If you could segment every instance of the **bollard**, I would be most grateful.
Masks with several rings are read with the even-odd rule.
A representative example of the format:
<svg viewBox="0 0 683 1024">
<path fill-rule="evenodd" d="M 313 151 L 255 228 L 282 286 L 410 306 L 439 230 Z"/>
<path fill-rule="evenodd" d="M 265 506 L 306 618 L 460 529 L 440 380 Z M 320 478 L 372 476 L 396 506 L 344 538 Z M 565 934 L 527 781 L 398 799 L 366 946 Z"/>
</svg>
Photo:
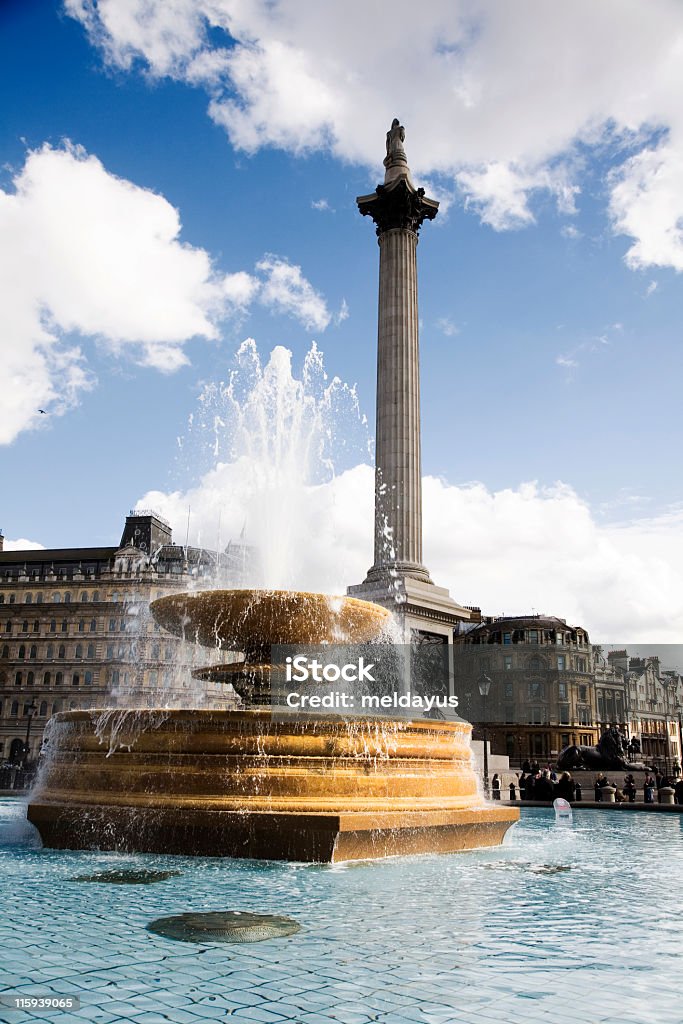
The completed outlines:
<svg viewBox="0 0 683 1024">
<path fill-rule="evenodd" d="M 660 802 L 663 804 L 673 804 L 675 791 L 672 787 L 667 786 L 663 786 L 660 791 Z"/>
<path fill-rule="evenodd" d="M 615 803 L 615 796 L 616 788 L 612 786 L 602 786 L 602 801 L 608 803 Z"/>
</svg>

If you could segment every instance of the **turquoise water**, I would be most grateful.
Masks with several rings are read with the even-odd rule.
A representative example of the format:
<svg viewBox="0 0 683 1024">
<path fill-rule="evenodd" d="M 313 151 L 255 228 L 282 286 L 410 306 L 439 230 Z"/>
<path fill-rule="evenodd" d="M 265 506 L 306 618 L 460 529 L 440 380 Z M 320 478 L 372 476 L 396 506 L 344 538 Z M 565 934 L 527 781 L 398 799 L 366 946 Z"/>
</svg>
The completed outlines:
<svg viewBox="0 0 683 1024">
<path fill-rule="evenodd" d="M 0 800 L 0 987 L 5 992 L 35 995 L 66 994 L 81 996 L 81 1010 L 28 1013 L 0 1009 L 0 1021 L 36 1020 L 191 1024 L 221 1020 L 242 1024 L 293 1021 L 302 1024 L 535 1024 L 544 1020 L 556 1024 L 682 1024 L 683 1013 L 678 974 L 683 946 L 683 834 L 679 815 L 616 814 L 591 810 L 576 811 L 573 826 L 556 826 L 551 809 L 526 809 L 501 849 L 478 852 L 332 866 L 42 850 L 18 800 Z M 288 938 L 243 945 L 195 945 L 162 938 L 144 930 L 154 917 L 200 910 L 238 910 L 291 916 L 303 930 Z M 70 882 L 71 876 L 130 867 L 182 872 L 150 886 Z"/>
</svg>

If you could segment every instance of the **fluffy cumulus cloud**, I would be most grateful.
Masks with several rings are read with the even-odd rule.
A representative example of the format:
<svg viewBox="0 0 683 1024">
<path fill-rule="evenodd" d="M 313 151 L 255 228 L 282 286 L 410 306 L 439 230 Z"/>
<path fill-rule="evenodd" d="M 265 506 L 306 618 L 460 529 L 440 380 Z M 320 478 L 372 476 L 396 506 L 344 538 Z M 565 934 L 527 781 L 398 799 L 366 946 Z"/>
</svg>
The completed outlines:
<svg viewBox="0 0 683 1024">
<path fill-rule="evenodd" d="M 428 476 L 424 481 L 425 560 L 438 584 L 448 586 L 453 597 L 465 604 L 480 604 L 485 614 L 549 613 L 587 627 L 596 642 L 679 643 L 683 621 L 683 596 L 679 587 L 683 558 L 683 511 L 623 525 L 602 525 L 572 489 L 560 483 L 545 489 L 533 483 L 492 493 L 482 483 L 454 486 Z M 156 507 L 184 534 L 188 504 L 192 508 L 193 541 L 215 547 L 217 523 L 222 522 L 222 543 L 244 536 L 261 551 L 261 564 L 256 565 L 251 583 L 339 592 L 348 584 L 362 581 L 372 560 L 373 470 L 361 464 L 318 486 L 288 485 L 287 493 L 264 500 L 262 477 L 247 458 L 217 465 L 188 492 L 147 492 L 138 503 L 139 507 Z M 281 524 L 283 503 L 296 512 Z"/>
<path fill-rule="evenodd" d="M 9 443 L 23 430 L 42 421 L 43 412 L 58 415 L 75 403 L 82 392 L 95 384 L 84 354 L 84 341 L 92 337 L 116 354 L 126 353 L 141 364 L 169 373 L 187 362 L 186 344 L 191 338 L 218 339 L 220 322 L 226 315 L 243 313 L 256 298 L 274 309 L 299 319 L 307 327 L 324 330 L 330 319 L 325 302 L 304 277 L 301 268 L 270 255 L 251 273 L 244 270 L 226 274 L 218 271 L 207 252 L 181 241 L 180 214 L 164 197 L 110 174 L 96 157 L 73 145 L 56 149 L 46 146 L 29 154 L 10 191 L 0 191 L 0 346 L 3 362 L 3 400 L 0 415 L 0 444 Z"/>
<path fill-rule="evenodd" d="M 300 0 L 64 0 L 67 12 L 82 22 L 111 65 L 130 69 L 139 64 L 151 77 L 170 76 L 206 88 L 211 117 L 226 129 L 234 146 L 249 152 L 272 145 L 297 153 L 326 148 L 342 159 L 378 166 L 383 132 L 397 113 L 406 125 L 413 170 L 456 182 L 483 219 L 497 229 L 523 226 L 533 221 L 532 195 L 540 190 L 552 193 L 565 214 L 573 210 L 581 167 L 577 156 L 593 147 L 613 162 L 610 209 L 615 230 L 630 236 L 629 265 L 683 267 L 683 193 L 678 186 L 683 162 L 683 8 L 678 0 L 650 0 L 645 18 L 641 0 L 578 0 L 565 6 L 537 0 L 493 4 L 483 0 L 428 0 L 417 19 L 409 0 L 396 0 L 388 19 L 384 5 L 351 0 L 344 4 L 315 4 Z"/>
<path fill-rule="evenodd" d="M 15 540 L 5 538 L 2 550 L 9 551 L 40 550 L 44 549 L 45 546 L 41 543 L 24 538 L 20 538 Z"/>
</svg>

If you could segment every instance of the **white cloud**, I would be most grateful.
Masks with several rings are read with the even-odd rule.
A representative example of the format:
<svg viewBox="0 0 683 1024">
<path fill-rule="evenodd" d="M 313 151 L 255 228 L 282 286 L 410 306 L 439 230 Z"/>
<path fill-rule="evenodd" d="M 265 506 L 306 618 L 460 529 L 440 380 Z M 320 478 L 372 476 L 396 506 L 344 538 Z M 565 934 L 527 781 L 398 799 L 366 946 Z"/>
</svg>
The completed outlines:
<svg viewBox="0 0 683 1024">
<path fill-rule="evenodd" d="M 450 317 L 442 317 L 437 320 L 436 325 L 439 330 L 447 337 L 453 337 L 459 335 L 459 329 Z"/>
<path fill-rule="evenodd" d="M 561 483 L 546 488 L 530 483 L 492 493 L 481 482 L 457 487 L 434 477 L 424 478 L 424 520 L 425 560 L 437 584 L 448 586 L 455 600 L 481 606 L 485 614 L 523 613 L 535 608 L 587 627 L 595 641 L 632 642 L 679 642 L 683 624 L 683 594 L 679 585 L 683 558 L 683 511 L 620 525 L 601 525 L 572 488 Z M 245 523 L 245 508 L 253 508 L 262 518 L 247 517 L 247 540 L 271 550 L 271 569 L 252 582 L 342 593 L 347 584 L 362 581 L 372 559 L 373 469 L 361 464 L 314 488 L 300 482 L 285 494 L 286 505 L 297 513 L 287 517 L 287 543 L 295 554 L 282 576 L 281 544 L 272 545 L 273 531 L 281 541 L 281 502 L 253 502 L 258 473 L 248 459 L 215 467 L 191 491 L 167 494 L 155 491 L 142 496 L 138 505 L 158 507 L 184 536 L 188 504 L 193 508 L 193 540 L 213 544 L 220 509 L 223 541 L 238 538 Z"/>
<path fill-rule="evenodd" d="M 658 283 L 654 280 L 649 282 L 645 293 L 645 297 L 648 298 L 656 291 L 658 287 Z"/>
<path fill-rule="evenodd" d="M 290 263 L 284 258 L 269 254 L 256 264 L 257 271 L 265 277 L 259 295 L 259 302 L 277 312 L 292 316 L 301 322 L 306 330 L 324 331 L 330 322 L 331 317 L 324 299 L 303 275 L 301 267 Z"/>
<path fill-rule="evenodd" d="M 581 238 L 582 234 L 575 226 L 570 224 L 571 225 L 564 225 L 561 230 L 561 234 L 565 237 L 573 240 L 577 240 Z"/>
<path fill-rule="evenodd" d="M 304 0 L 274 3 L 269 0 L 98 0 L 65 0 L 66 10 L 83 23 L 109 63 L 128 69 L 138 60 L 150 76 L 170 75 L 207 90 L 210 116 L 224 127 L 235 147 L 251 152 L 263 146 L 276 146 L 297 153 L 320 149 L 379 170 L 383 136 L 393 116 L 399 115 L 407 128 L 409 157 L 417 175 L 441 176 L 447 188 L 457 179 L 486 222 L 499 229 L 533 222 L 530 195 L 550 190 L 562 212 L 573 211 L 580 169 L 576 155 L 595 147 L 614 162 L 622 160 L 625 140 L 637 150 L 611 182 L 613 226 L 631 237 L 630 264 L 681 266 L 681 243 L 677 226 L 683 211 L 683 196 L 679 188 L 683 142 L 683 60 L 683 11 L 679 0 L 650 0 L 645 19 L 641 0 L 577 0 L 563 7 L 540 0 L 493 4 L 483 0 L 428 0 L 417 19 L 408 0 L 395 0 L 389 25 L 383 5 L 350 0 L 344 5 L 312 5 Z M 665 141 L 652 146 L 653 130 Z"/>
<path fill-rule="evenodd" d="M 22 538 L 14 540 L 5 538 L 3 548 L 6 551 L 40 550 L 44 549 L 46 546 L 38 542 Z"/>
<path fill-rule="evenodd" d="M 328 200 L 325 197 L 320 199 L 311 201 L 311 207 L 318 211 L 334 212 L 331 207 Z"/>
<path fill-rule="evenodd" d="M 9 443 L 23 430 L 45 422 L 38 409 L 59 415 L 75 404 L 83 392 L 96 384 L 86 362 L 82 342 L 92 338 L 116 355 L 127 355 L 140 364 L 171 373 L 188 362 L 186 343 L 194 338 L 218 340 L 220 321 L 229 315 L 242 316 L 256 299 L 275 311 L 296 317 L 308 329 L 324 330 L 331 318 L 324 299 L 305 278 L 300 267 L 268 254 L 257 266 L 255 275 L 246 272 L 220 273 L 205 250 L 182 242 L 179 213 L 164 197 L 110 174 L 96 157 L 69 143 L 57 150 L 47 146 L 28 154 L 24 167 L 13 179 L 14 192 L 0 191 L 0 345 L 4 386 L 0 419 L 0 444 Z"/>
<path fill-rule="evenodd" d="M 226 276 L 216 271 L 207 252 L 180 241 L 180 215 L 163 197 L 110 174 L 96 157 L 70 145 L 55 150 L 47 146 L 28 154 L 24 167 L 13 179 L 14 192 L 0 191 L 0 346 L 3 362 L 3 399 L 0 417 L 0 443 L 10 443 L 21 431 L 42 421 L 38 408 L 61 414 L 94 382 L 75 336 L 95 338 L 115 353 L 127 352 L 138 362 L 168 373 L 188 361 L 183 346 L 191 337 L 218 338 L 217 320 L 249 302 L 258 284 L 244 272 Z"/>
</svg>

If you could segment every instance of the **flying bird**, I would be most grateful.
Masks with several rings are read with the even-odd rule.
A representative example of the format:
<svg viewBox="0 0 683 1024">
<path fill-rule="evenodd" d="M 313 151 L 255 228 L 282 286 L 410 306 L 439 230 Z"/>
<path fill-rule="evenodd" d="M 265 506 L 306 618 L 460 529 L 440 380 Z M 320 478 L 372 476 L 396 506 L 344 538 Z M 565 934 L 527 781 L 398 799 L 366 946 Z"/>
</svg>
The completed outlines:
<svg viewBox="0 0 683 1024">
<path fill-rule="evenodd" d="M 45 410 L 41 408 L 37 410 L 39 413 L 45 415 L 47 414 Z"/>
</svg>

